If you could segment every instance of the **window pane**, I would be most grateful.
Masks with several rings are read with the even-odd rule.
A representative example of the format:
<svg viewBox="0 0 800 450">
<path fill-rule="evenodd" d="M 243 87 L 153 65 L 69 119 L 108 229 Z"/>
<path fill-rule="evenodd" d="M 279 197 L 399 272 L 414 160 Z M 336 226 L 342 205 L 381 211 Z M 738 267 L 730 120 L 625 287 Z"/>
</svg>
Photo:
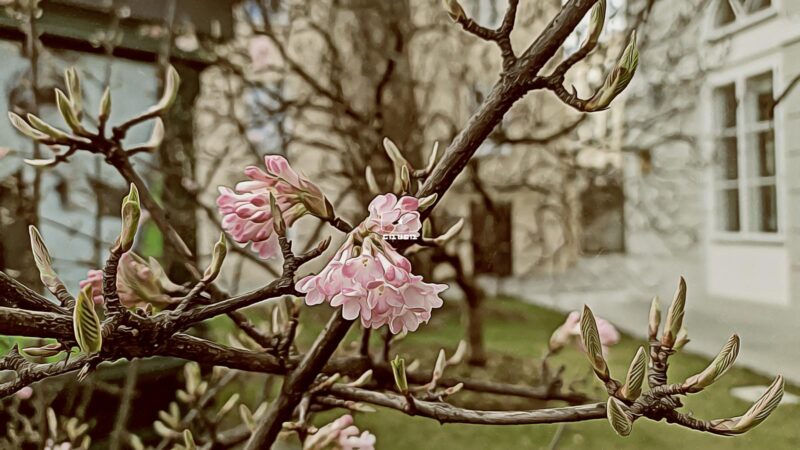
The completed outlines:
<svg viewBox="0 0 800 450">
<path fill-rule="evenodd" d="M 763 131 L 750 134 L 748 141 L 748 155 L 749 173 L 750 177 L 768 177 L 776 175 L 775 149 L 774 146 L 774 130 L 769 130 Z"/>
<path fill-rule="evenodd" d="M 717 155 L 719 167 L 718 175 L 721 179 L 734 180 L 738 178 L 738 165 L 737 142 L 736 137 L 726 137 L 718 139 L 718 148 Z"/>
<path fill-rule="evenodd" d="M 773 104 L 774 106 L 772 83 L 772 73 L 768 72 L 761 75 L 754 77 L 748 79 L 746 83 L 745 106 L 745 118 L 749 124 L 773 120 Z"/>
<path fill-rule="evenodd" d="M 756 12 L 768 8 L 771 4 L 771 0 L 746 0 L 747 12 L 750 13 Z"/>
<path fill-rule="evenodd" d="M 717 129 L 723 129 L 734 128 L 736 125 L 736 97 L 734 84 L 729 84 L 715 89 L 714 95 L 715 99 L 716 119 Z"/>
<path fill-rule="evenodd" d="M 719 0 L 718 4 L 714 22 L 716 26 L 722 26 L 734 22 L 736 18 L 734 12 L 731 7 L 727 0 Z"/>
<path fill-rule="evenodd" d="M 775 185 L 766 185 L 764 186 L 756 186 L 751 189 L 751 226 L 755 227 L 755 231 L 772 233 L 777 232 L 777 202 L 776 189 Z"/>
<path fill-rule="evenodd" d="M 723 189 L 718 191 L 717 211 L 718 223 L 718 228 L 724 231 L 740 231 L 739 208 L 739 192 L 738 188 L 732 188 L 730 189 Z"/>
</svg>

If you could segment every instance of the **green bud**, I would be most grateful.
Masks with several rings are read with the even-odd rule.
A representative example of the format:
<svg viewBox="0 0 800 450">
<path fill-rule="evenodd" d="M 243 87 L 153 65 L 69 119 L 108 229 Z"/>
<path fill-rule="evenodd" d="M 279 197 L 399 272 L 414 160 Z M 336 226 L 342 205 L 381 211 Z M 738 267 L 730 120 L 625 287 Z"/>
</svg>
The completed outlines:
<svg viewBox="0 0 800 450">
<path fill-rule="evenodd" d="M 639 347 L 629 367 L 626 377 L 625 384 L 622 386 L 621 391 L 622 396 L 631 401 L 635 400 L 641 395 L 643 382 L 645 377 L 647 362 L 647 356 L 643 347 Z"/>
<path fill-rule="evenodd" d="M 391 362 L 392 371 L 397 388 L 400 393 L 405 394 L 408 392 L 408 386 L 406 374 L 405 363 L 404 359 L 397 355 Z"/>
<path fill-rule="evenodd" d="M 581 317 L 580 326 L 581 335 L 585 350 L 594 371 L 600 380 L 606 382 L 610 380 L 610 373 L 606 362 L 602 353 L 602 347 L 595 319 L 592 312 L 588 306 L 584 305 L 583 313 Z"/>
<path fill-rule="evenodd" d="M 105 122 L 109 118 L 111 111 L 112 101 L 111 97 L 110 88 L 106 87 L 103 93 L 101 98 L 99 107 L 98 118 L 100 122 Z"/>
<path fill-rule="evenodd" d="M 138 227 L 139 220 L 141 215 L 141 208 L 138 190 L 133 182 L 130 186 L 129 194 L 123 199 L 121 211 L 122 223 L 122 229 L 117 242 L 119 252 L 127 252 L 132 247 Z"/>
<path fill-rule="evenodd" d="M 69 126 L 71 130 L 79 135 L 84 135 L 88 134 L 84 127 L 82 125 L 74 109 L 74 106 L 67 96 L 59 89 L 55 89 L 57 107 L 64 121 Z"/>
<path fill-rule="evenodd" d="M 372 194 L 377 195 L 381 193 L 378 183 L 374 176 L 373 170 L 372 170 L 371 166 L 367 166 L 365 172 L 365 177 L 368 188 Z"/>
<path fill-rule="evenodd" d="M 219 239 L 213 249 L 211 262 L 209 266 L 206 270 L 203 277 L 203 282 L 209 283 L 216 279 L 220 271 L 227 253 L 227 244 L 224 233 L 221 233 Z"/>
<path fill-rule="evenodd" d="M 618 400 L 610 396 L 606 406 L 607 418 L 610 424 L 616 433 L 621 436 L 628 436 L 632 429 L 632 418 L 626 413 L 624 405 Z"/>
<path fill-rule="evenodd" d="M 67 91 L 71 103 L 76 116 L 80 119 L 83 107 L 82 94 L 80 79 L 76 68 L 72 67 L 66 69 L 64 74 Z"/>
<path fill-rule="evenodd" d="M 729 339 L 718 354 L 705 370 L 687 379 L 683 384 L 684 389 L 688 392 L 692 393 L 699 392 L 713 383 L 728 371 L 733 365 L 738 354 L 740 346 L 740 341 L 738 335 L 734 334 Z"/>
<path fill-rule="evenodd" d="M 685 308 L 687 286 L 684 279 L 685 278 L 681 277 L 672 303 L 669 308 L 661 341 L 662 345 L 671 349 L 674 344 L 678 333 L 682 327 Z"/>
<path fill-rule="evenodd" d="M 612 101 L 626 88 L 634 76 L 638 63 L 639 53 L 636 44 L 636 32 L 634 31 L 631 36 L 630 40 L 617 64 L 607 77 L 604 84 L 586 104 L 586 111 L 593 112 L 607 109 Z"/>
<path fill-rule="evenodd" d="M 45 140 L 50 139 L 48 135 L 34 128 L 29 124 L 20 116 L 12 112 L 8 112 L 8 116 L 11 123 L 18 131 L 32 139 L 37 140 Z"/>
<path fill-rule="evenodd" d="M 37 130 L 47 135 L 54 140 L 60 142 L 68 142 L 71 140 L 71 136 L 67 133 L 59 129 L 48 124 L 35 115 L 29 113 L 27 116 L 29 123 Z"/>
<path fill-rule="evenodd" d="M 661 322 L 661 312 L 659 299 L 657 296 L 652 299 L 649 315 L 648 328 L 648 337 L 651 342 L 657 340 L 658 332 L 659 327 Z"/>
<path fill-rule="evenodd" d="M 32 225 L 29 228 L 29 232 L 32 252 L 34 257 L 35 263 L 39 272 L 41 281 L 48 291 L 60 298 L 59 291 L 64 291 L 61 293 L 66 293 L 66 288 L 52 266 L 52 261 L 48 250 L 44 243 L 43 239 L 37 228 Z"/>
<path fill-rule="evenodd" d="M 766 420 L 780 403 L 784 392 L 784 378 L 779 374 L 766 391 L 751 407 L 744 415 L 731 419 L 711 420 L 712 429 L 727 435 L 732 435 L 741 434 L 750 430 L 761 423 Z"/>
<path fill-rule="evenodd" d="M 426 210 L 435 204 L 438 198 L 438 194 L 434 193 L 426 197 L 419 199 L 418 211 L 422 212 Z"/>
<path fill-rule="evenodd" d="M 91 354 L 98 353 L 102 347 L 102 335 L 99 318 L 94 307 L 92 285 L 88 283 L 80 292 L 77 298 L 73 312 L 73 319 L 74 337 L 81 351 L 87 354 Z"/>
</svg>

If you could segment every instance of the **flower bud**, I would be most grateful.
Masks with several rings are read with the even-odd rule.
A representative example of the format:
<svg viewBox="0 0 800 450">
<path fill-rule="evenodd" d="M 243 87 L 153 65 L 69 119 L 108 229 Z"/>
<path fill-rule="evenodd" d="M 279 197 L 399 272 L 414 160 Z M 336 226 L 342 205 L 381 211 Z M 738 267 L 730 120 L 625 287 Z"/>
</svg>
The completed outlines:
<svg viewBox="0 0 800 450">
<path fill-rule="evenodd" d="M 405 394 L 408 392 L 408 386 L 406 374 L 405 363 L 404 359 L 397 355 L 391 362 L 392 371 L 397 388 L 400 393 Z"/>
<path fill-rule="evenodd" d="M 203 277 L 203 282 L 209 283 L 216 279 L 220 271 L 227 253 L 227 244 L 224 233 L 221 233 L 218 242 L 214 245 L 211 262 L 209 266 L 206 270 Z"/>
</svg>

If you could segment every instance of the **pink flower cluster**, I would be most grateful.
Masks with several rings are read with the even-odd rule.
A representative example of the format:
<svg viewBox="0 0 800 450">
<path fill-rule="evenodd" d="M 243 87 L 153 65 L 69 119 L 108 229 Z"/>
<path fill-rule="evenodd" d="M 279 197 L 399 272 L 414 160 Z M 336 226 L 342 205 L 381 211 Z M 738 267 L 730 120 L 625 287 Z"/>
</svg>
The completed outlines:
<svg viewBox="0 0 800 450">
<path fill-rule="evenodd" d="M 303 446 L 303 450 L 322 450 L 332 448 L 339 450 L 374 450 L 376 441 L 376 436 L 367 431 L 361 432 L 353 423 L 353 416 L 346 414 L 319 429 L 318 431 L 306 439 Z"/>
<path fill-rule="evenodd" d="M 116 282 L 118 295 L 122 304 L 127 307 L 131 307 L 147 303 L 158 305 L 164 305 L 174 301 L 168 293 L 181 288 L 169 280 L 160 265 L 152 257 L 149 262 L 132 252 L 127 252 L 121 256 L 118 266 L 117 278 Z M 86 279 L 79 282 L 79 287 L 81 288 L 91 283 L 94 296 L 93 301 L 97 304 L 103 304 L 103 270 L 89 270 Z"/>
<path fill-rule="evenodd" d="M 370 217 L 348 236 L 345 242 L 325 268 L 318 275 L 308 275 L 296 283 L 296 290 L 306 294 L 306 303 L 313 306 L 327 301 L 331 306 L 340 307 L 344 318 L 350 320 L 360 319 L 363 327 L 376 328 L 388 325 L 391 332 L 396 334 L 402 331 L 415 331 L 421 323 L 428 323 L 433 309 L 441 307 L 443 302 L 439 295 L 448 286 L 441 284 L 424 283 L 421 276 L 413 275 L 410 262 L 385 241 L 378 232 L 385 231 L 389 223 L 376 216 L 382 211 L 393 211 L 397 208 L 403 210 L 391 224 L 405 233 L 417 233 L 419 229 L 419 214 L 415 215 L 417 225 L 411 220 L 397 224 L 406 215 L 413 215 L 409 205 L 416 204 L 405 197 L 399 200 L 390 195 L 376 197 L 370 205 Z"/>
<path fill-rule="evenodd" d="M 377 196 L 369 205 L 369 216 L 366 222 L 366 227 L 385 236 L 394 235 L 417 235 L 421 227 L 420 215 L 418 211 L 419 203 L 418 198 L 407 196 L 398 199 L 393 193 Z"/>
<path fill-rule="evenodd" d="M 567 317 L 564 323 L 556 329 L 550 337 L 549 346 L 550 351 L 554 353 L 560 350 L 567 345 L 573 343 L 579 346 L 583 350 L 585 350 L 581 339 L 580 324 L 581 314 L 577 311 L 572 311 Z M 620 334 L 613 324 L 602 318 L 597 317 L 595 318 L 604 356 L 608 352 L 608 348 L 618 343 L 620 339 Z"/>
<path fill-rule="evenodd" d="M 219 187 L 220 194 L 216 202 L 222 217 L 222 228 L 241 244 L 253 243 L 251 247 L 263 260 L 272 258 L 279 254 L 278 236 L 274 233 L 272 213 L 270 203 L 270 195 L 274 196 L 287 226 L 291 226 L 296 220 L 308 213 L 324 218 L 330 217 L 333 209 L 318 187 L 309 181 L 299 176 L 289 165 L 284 157 L 277 155 L 266 155 L 265 160 L 266 171 L 254 166 L 247 167 L 244 172 L 250 180 L 238 183 L 233 190 L 223 186 Z"/>
</svg>

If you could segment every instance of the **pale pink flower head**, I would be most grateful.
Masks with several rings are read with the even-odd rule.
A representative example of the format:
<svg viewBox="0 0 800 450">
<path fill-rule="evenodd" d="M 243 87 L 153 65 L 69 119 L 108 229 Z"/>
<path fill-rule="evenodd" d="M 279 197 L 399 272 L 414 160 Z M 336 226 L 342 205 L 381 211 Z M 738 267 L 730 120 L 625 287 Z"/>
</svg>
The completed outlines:
<svg viewBox="0 0 800 450">
<path fill-rule="evenodd" d="M 333 217 L 333 208 L 317 186 L 296 173 L 289 165 L 287 160 L 279 155 L 266 155 L 265 160 L 265 170 L 255 166 L 246 167 L 244 173 L 250 180 L 240 182 L 232 189 L 222 186 L 216 202 L 221 215 L 223 229 L 231 235 L 236 242 L 243 244 L 252 243 L 252 248 L 262 259 L 269 259 L 279 254 L 278 239 L 274 232 L 273 220 L 270 204 L 270 196 L 274 197 L 287 225 L 291 226 L 296 220 L 308 213 L 325 219 Z"/>
<path fill-rule="evenodd" d="M 158 262 L 153 258 L 146 260 L 132 252 L 127 252 L 121 256 L 118 266 L 116 283 L 118 295 L 122 304 L 127 307 L 131 307 L 148 303 L 161 306 L 174 302 L 173 298 L 168 294 L 176 292 L 181 288 L 169 280 Z M 79 287 L 82 288 L 88 284 L 92 285 L 94 295 L 93 300 L 97 305 L 103 303 L 103 270 L 90 270 L 86 279 L 79 282 Z"/>
<path fill-rule="evenodd" d="M 584 351 L 580 330 L 580 322 L 581 314 L 577 311 L 572 311 L 567 317 L 564 323 L 556 329 L 550 337 L 549 346 L 550 351 L 554 353 L 560 350 L 567 345 L 574 344 Z M 618 343 L 620 339 L 620 334 L 613 324 L 602 318 L 595 317 L 602 348 L 603 354 L 607 354 L 608 348 Z"/>
<path fill-rule="evenodd" d="M 349 320 L 359 319 L 364 327 L 375 329 L 385 325 L 395 334 L 405 331 L 416 331 L 420 324 L 429 322 L 432 310 L 442 306 L 443 302 L 439 295 L 448 286 L 423 282 L 422 277 L 413 274 L 410 262 L 400 254 L 376 232 L 368 229 L 365 222 L 348 235 L 344 243 L 333 258 L 319 274 L 306 276 L 296 283 L 296 289 L 306 295 L 306 304 L 314 305 L 326 302 L 332 306 L 341 308 L 342 317 Z"/>
<path fill-rule="evenodd" d="M 420 212 L 418 212 L 419 202 L 417 198 L 409 196 L 404 196 L 398 199 L 393 193 L 382 195 L 378 195 L 373 199 L 368 208 L 369 212 L 369 216 L 366 222 L 366 227 L 372 231 L 379 233 L 385 236 L 390 235 L 418 235 L 421 228 Z"/>
<path fill-rule="evenodd" d="M 376 441 L 376 437 L 367 431 L 361 432 L 353 423 L 352 415 L 346 414 L 319 429 L 316 433 L 307 437 L 303 445 L 303 450 L 321 450 L 325 449 L 348 450 L 374 450 L 374 446 Z"/>
<path fill-rule="evenodd" d="M 22 388 L 15 393 L 16 397 L 21 400 L 27 400 L 31 398 L 33 394 L 33 389 L 29 386 L 27 386 Z"/>
</svg>

